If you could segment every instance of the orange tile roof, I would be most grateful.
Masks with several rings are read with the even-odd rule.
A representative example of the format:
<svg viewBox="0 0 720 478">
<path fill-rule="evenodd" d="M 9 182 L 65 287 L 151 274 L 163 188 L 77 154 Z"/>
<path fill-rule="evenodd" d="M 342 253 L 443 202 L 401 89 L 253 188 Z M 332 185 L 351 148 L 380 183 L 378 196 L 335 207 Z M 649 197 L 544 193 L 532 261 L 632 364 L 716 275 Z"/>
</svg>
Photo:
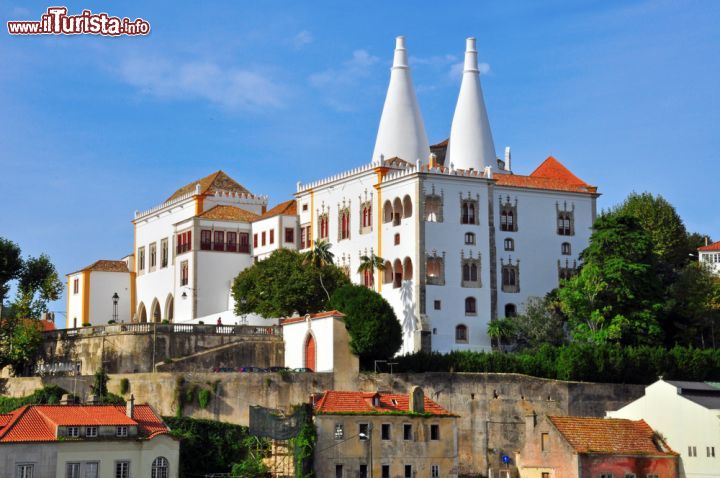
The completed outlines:
<svg viewBox="0 0 720 478">
<path fill-rule="evenodd" d="M 637 420 L 581 417 L 549 416 L 548 418 L 569 444 L 579 453 L 653 455 L 677 455 L 652 429 L 644 420 Z"/>
<path fill-rule="evenodd" d="M 217 205 L 202 213 L 198 217 L 205 219 L 218 220 L 232 221 L 251 222 L 259 217 L 257 214 L 246 210 L 236 206 L 224 205 Z"/>
<path fill-rule="evenodd" d="M 392 394 L 376 392 L 338 391 L 324 391 L 322 396 L 315 404 L 316 414 L 386 414 L 409 413 L 409 395 Z M 456 417 L 431 399 L 424 397 L 425 413 L 438 416 Z M 373 405 L 373 398 L 377 395 L 381 401 L 378 407 Z"/>
<path fill-rule="evenodd" d="M 597 188 L 589 185 L 576 176 L 557 160 L 554 157 L 550 156 L 528 176 L 498 173 L 493 176 L 499 186 L 519 187 L 524 188 L 554 190 L 585 193 L 596 193 Z"/>
<path fill-rule="evenodd" d="M 138 436 L 143 439 L 150 439 L 160 434 L 168 434 L 170 430 L 148 404 L 139 404 L 134 407 L 134 418 L 126 417 L 125 406 L 117 405 L 26 405 L 6 415 L 0 415 L 0 443 L 7 442 L 36 442 L 57 441 L 56 430 L 58 426 L 129 426 L 138 425 Z"/>
<path fill-rule="evenodd" d="M 205 177 L 190 183 L 176 190 L 166 201 L 167 202 L 186 194 L 194 192 L 197 184 L 200 184 L 200 194 L 212 193 L 218 190 L 247 194 L 251 194 L 250 191 L 238 183 L 221 170 L 219 170 Z"/>
<path fill-rule="evenodd" d="M 121 260 L 99 260 L 77 271 L 71 273 L 66 275 L 70 275 L 85 271 L 115 272 L 119 272 L 130 273 L 126 262 Z"/>
<path fill-rule="evenodd" d="M 284 215 L 293 216 L 297 215 L 297 204 L 294 199 L 286 201 L 275 206 L 261 215 L 255 220 L 260 220 L 279 215 Z"/>
<path fill-rule="evenodd" d="M 309 314 L 310 319 L 313 320 L 319 319 L 327 317 L 344 317 L 346 315 L 336 310 L 332 310 L 330 311 L 325 311 L 313 314 Z M 294 317 L 284 318 L 280 320 L 280 325 L 285 325 L 294 323 L 299 322 L 304 322 L 307 316 L 300 316 Z"/>
<path fill-rule="evenodd" d="M 720 241 L 700 247 L 696 250 L 705 252 L 708 251 L 720 251 Z"/>
</svg>

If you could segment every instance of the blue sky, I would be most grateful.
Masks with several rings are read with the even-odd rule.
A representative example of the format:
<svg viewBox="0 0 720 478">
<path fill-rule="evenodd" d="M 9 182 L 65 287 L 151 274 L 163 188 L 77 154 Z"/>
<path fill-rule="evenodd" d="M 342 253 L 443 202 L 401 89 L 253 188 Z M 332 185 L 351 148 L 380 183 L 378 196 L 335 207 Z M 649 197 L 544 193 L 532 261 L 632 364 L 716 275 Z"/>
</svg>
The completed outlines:
<svg viewBox="0 0 720 478">
<path fill-rule="evenodd" d="M 584 180 L 599 187 L 601 209 L 615 205 L 633 190 L 661 194 L 677 207 L 689 230 L 720 238 L 718 199 L 720 135 L 720 1 L 513 1 L 405 2 L 274 1 L 270 2 L 67 2 L 71 14 L 86 9 L 150 21 L 153 33 L 146 37 L 10 37 L 4 26 L 7 20 L 37 19 L 53 3 L 0 1 L 0 188 L 4 196 L 0 235 L 18 242 L 26 254 L 49 253 L 63 275 L 101 258 L 118 258 L 132 251 L 132 213 L 161 203 L 176 188 L 221 168 L 256 194 L 269 194 L 271 205 L 291 197 L 297 180 L 309 181 L 369 162 L 388 80 L 395 35 L 406 35 L 419 101 L 431 143 L 446 139 L 459 87 L 457 64 L 462 61 L 465 37 L 476 36 L 484 74 L 482 80 L 496 147 L 512 146 L 514 171 L 526 175 L 551 153 Z"/>
</svg>

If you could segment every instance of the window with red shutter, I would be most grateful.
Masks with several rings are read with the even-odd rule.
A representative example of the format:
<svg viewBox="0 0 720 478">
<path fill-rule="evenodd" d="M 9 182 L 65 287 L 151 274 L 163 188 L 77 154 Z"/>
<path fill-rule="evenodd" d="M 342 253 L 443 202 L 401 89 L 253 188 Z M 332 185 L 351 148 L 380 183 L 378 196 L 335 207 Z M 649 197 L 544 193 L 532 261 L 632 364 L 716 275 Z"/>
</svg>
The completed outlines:
<svg viewBox="0 0 720 478">
<path fill-rule="evenodd" d="M 211 243 L 212 239 L 210 230 L 201 230 L 201 238 L 200 249 L 203 250 L 211 250 Z"/>
</svg>

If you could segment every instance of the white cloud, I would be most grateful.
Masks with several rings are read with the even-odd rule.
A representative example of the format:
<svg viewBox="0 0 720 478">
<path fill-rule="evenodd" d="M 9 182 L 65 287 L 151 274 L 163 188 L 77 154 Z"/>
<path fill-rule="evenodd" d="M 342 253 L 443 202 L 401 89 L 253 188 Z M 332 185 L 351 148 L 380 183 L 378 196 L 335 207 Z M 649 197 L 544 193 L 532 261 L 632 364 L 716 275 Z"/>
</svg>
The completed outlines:
<svg viewBox="0 0 720 478">
<path fill-rule="evenodd" d="M 453 64 L 450 69 L 449 74 L 450 78 L 455 79 L 459 79 L 462 75 L 464 67 L 464 62 L 459 62 Z M 478 68 L 480 75 L 487 75 L 490 71 L 490 64 L 482 62 L 478 64 Z"/>
<path fill-rule="evenodd" d="M 293 39 L 293 44 L 296 49 L 302 48 L 305 45 L 312 43 L 314 39 L 313 33 L 307 30 L 301 30 Z"/>
<path fill-rule="evenodd" d="M 125 82 L 139 88 L 144 93 L 167 99 L 202 99 L 231 110 L 252 110 L 269 107 L 274 108 L 282 106 L 283 90 L 264 74 L 258 71 L 236 68 L 222 68 L 213 62 L 188 62 L 184 63 L 148 58 L 132 58 L 120 63 L 120 75 Z"/>
<path fill-rule="evenodd" d="M 309 77 L 310 84 L 316 87 L 324 87 L 330 85 L 349 85 L 354 83 L 358 80 L 368 76 L 370 72 L 370 67 L 377 63 L 379 59 L 370 54 L 365 50 L 361 49 L 354 51 L 351 59 L 344 62 L 340 68 L 333 68 L 314 74 Z"/>
</svg>

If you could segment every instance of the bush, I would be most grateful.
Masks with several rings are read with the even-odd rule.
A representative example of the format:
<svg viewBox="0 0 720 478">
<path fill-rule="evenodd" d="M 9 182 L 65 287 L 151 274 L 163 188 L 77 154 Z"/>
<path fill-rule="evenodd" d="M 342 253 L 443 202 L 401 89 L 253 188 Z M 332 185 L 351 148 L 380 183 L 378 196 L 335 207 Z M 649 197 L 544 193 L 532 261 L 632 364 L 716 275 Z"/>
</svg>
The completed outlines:
<svg viewBox="0 0 720 478">
<path fill-rule="evenodd" d="M 197 395 L 198 406 L 202 409 L 206 409 L 207 408 L 211 398 L 211 391 L 203 388 L 204 389 L 200 389 Z"/>
<path fill-rule="evenodd" d="M 125 395 L 129 390 L 129 379 L 127 378 L 122 378 L 120 381 L 120 393 L 121 395 Z"/>
<path fill-rule="evenodd" d="M 644 346 L 622 346 L 615 344 L 590 344 L 577 343 L 563 346 L 545 345 L 535 350 L 513 353 L 456 351 L 445 354 L 420 352 L 395 358 L 398 363 L 396 370 L 404 372 L 462 372 L 517 373 L 551 379 L 594 382 L 650 384 L 659 378 L 704 381 L 720 380 L 720 349 L 701 349 L 677 346 L 669 350 L 662 347 Z"/>
<path fill-rule="evenodd" d="M 0 396 L 0 414 L 5 414 L 10 412 L 25 405 L 34 404 L 58 404 L 62 396 L 68 392 L 62 388 L 55 385 L 47 385 L 40 389 L 35 390 L 32 394 L 24 397 L 8 397 Z"/>
</svg>

